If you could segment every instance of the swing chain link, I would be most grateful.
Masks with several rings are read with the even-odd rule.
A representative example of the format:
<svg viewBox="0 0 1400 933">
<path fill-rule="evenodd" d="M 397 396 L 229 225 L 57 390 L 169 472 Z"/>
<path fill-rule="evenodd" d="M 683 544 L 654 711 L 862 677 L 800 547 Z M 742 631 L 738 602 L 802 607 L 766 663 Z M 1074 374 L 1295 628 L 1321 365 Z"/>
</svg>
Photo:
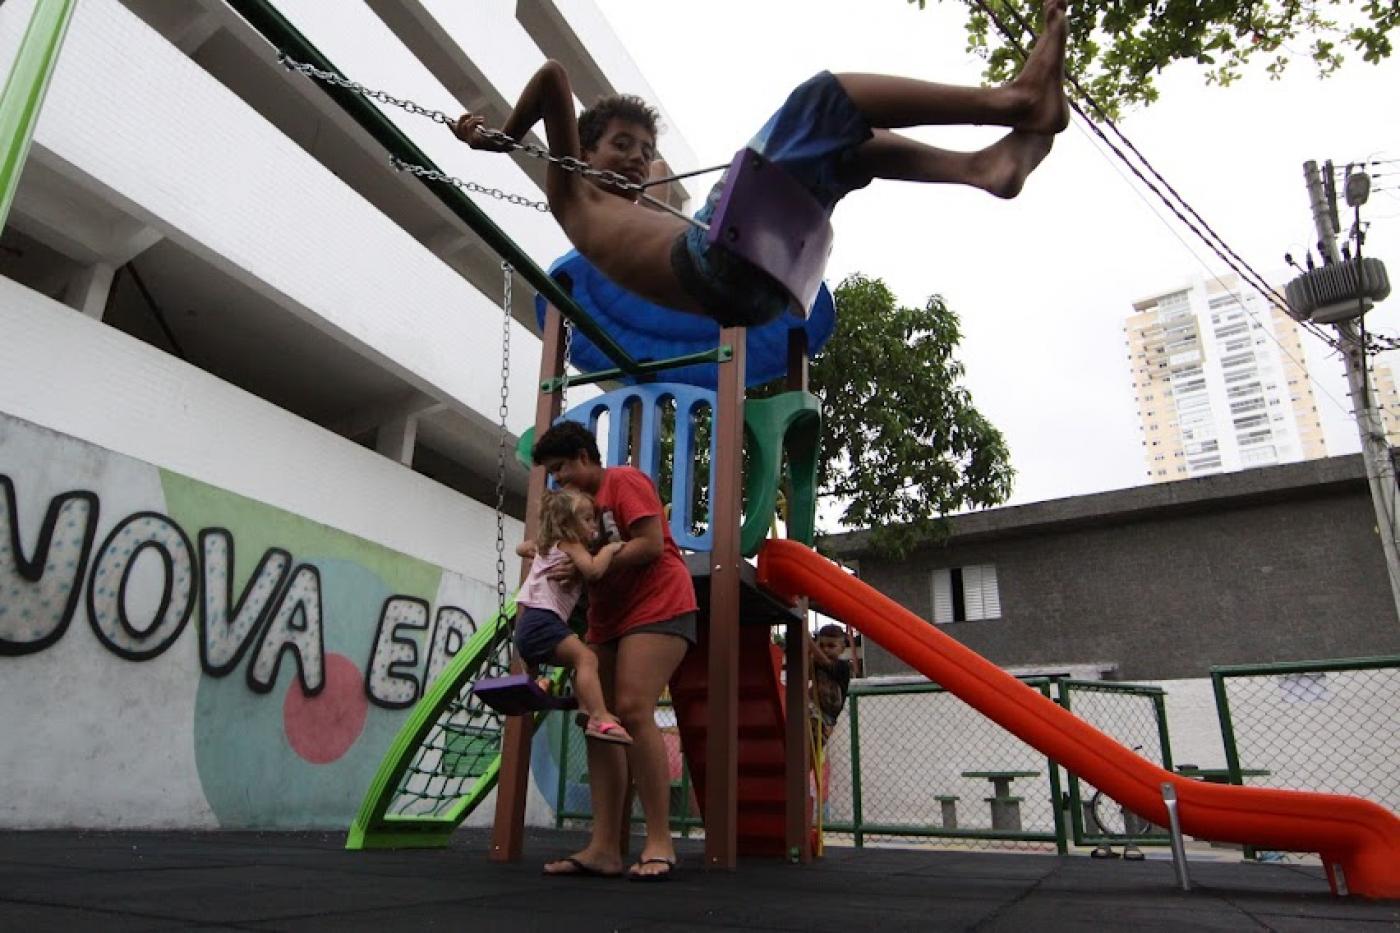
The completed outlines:
<svg viewBox="0 0 1400 933">
<path fill-rule="evenodd" d="M 279 53 L 278 60 L 286 68 L 327 84 L 342 88 L 362 96 L 454 128 L 457 121 L 443 111 L 424 107 L 410 100 L 398 98 L 382 90 L 371 89 L 358 82 L 294 59 L 284 53 Z M 587 162 L 572 156 L 555 156 L 542 147 L 518 141 L 502 131 L 482 126 L 476 131 L 487 139 L 557 166 L 565 171 L 604 182 L 612 187 L 641 194 L 646 190 L 643 184 L 630 181 L 619 173 L 591 167 Z M 470 191 L 487 195 L 513 203 L 548 211 L 547 205 L 460 180 L 426 168 L 409 164 L 395 157 L 393 161 L 396 168 L 423 177 L 456 185 Z"/>
<path fill-rule="evenodd" d="M 390 161 L 396 170 L 406 172 L 425 179 L 446 183 L 470 192 L 482 194 L 510 204 L 532 208 L 543 213 L 550 213 L 550 208 L 546 202 L 533 200 L 517 194 L 505 192 L 495 188 L 486 187 L 474 182 L 448 175 L 440 171 L 409 163 L 395 156 L 391 156 Z"/>
<path fill-rule="evenodd" d="M 506 575 L 504 515 L 508 436 L 510 357 L 510 346 L 512 315 L 513 266 L 507 261 L 502 261 L 501 266 L 504 278 L 503 301 L 500 399 L 498 412 L 499 422 L 495 515 L 496 519 L 496 567 L 497 577 L 498 625 L 504 622 L 506 595 Z"/>
<path fill-rule="evenodd" d="M 570 381 L 569 367 L 571 362 L 574 333 L 574 326 L 571 320 L 564 319 L 563 323 L 564 335 L 564 347 L 562 369 L 559 395 L 560 415 L 566 414 L 568 410 L 567 394 Z"/>
</svg>

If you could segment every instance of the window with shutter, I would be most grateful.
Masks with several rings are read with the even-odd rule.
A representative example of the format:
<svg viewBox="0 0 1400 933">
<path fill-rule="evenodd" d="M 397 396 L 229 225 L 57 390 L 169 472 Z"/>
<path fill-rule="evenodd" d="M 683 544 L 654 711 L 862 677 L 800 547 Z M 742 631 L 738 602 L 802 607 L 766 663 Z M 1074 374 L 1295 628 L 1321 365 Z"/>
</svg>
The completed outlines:
<svg viewBox="0 0 1400 933">
<path fill-rule="evenodd" d="M 982 581 L 981 592 L 983 608 L 983 618 L 990 619 L 996 619 L 1001 617 L 1001 611 L 998 584 L 995 565 L 991 564 L 982 565 Z"/>
<path fill-rule="evenodd" d="M 970 565 L 962 568 L 964 611 L 961 616 L 968 621 L 986 619 L 983 606 L 982 578 L 983 565 Z"/>
<path fill-rule="evenodd" d="M 947 567 L 933 571 L 932 584 L 933 623 L 941 625 L 950 623 L 954 620 L 951 579 L 951 571 Z"/>
<path fill-rule="evenodd" d="M 1001 618 L 1001 610 L 997 575 L 994 563 L 948 568 L 940 568 L 932 571 L 931 584 L 934 623 L 940 625 L 963 621 L 972 621 Z"/>
</svg>

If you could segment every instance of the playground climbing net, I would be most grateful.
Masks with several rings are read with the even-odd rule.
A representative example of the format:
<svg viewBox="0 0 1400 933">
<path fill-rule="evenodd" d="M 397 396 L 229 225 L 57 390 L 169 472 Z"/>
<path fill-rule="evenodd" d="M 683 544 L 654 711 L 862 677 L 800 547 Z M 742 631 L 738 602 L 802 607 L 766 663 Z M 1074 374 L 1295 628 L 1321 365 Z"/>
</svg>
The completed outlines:
<svg viewBox="0 0 1400 933">
<path fill-rule="evenodd" d="M 502 714 L 488 707 L 471 691 L 471 678 L 454 677 L 440 688 L 450 692 L 402 772 L 386 809 L 389 816 L 446 816 L 458 802 L 482 789 L 481 781 L 498 761 L 503 724 Z M 508 416 L 513 267 L 502 261 L 503 287 L 500 386 L 496 483 L 495 487 L 497 610 L 491 625 L 490 641 L 485 644 L 486 656 L 476 676 L 500 676 L 509 672 L 511 659 L 510 620 L 515 608 L 507 605 L 505 529 L 506 464 L 509 438 Z M 452 675 L 474 660 L 466 656 L 452 668 Z"/>
<path fill-rule="evenodd" d="M 480 781 L 498 761 L 504 717 L 484 704 L 470 692 L 471 679 L 464 679 L 442 707 L 399 778 L 386 809 L 387 815 L 403 817 L 432 817 L 448 815 L 457 803 L 476 792 Z M 500 627 L 500 634 L 491 646 L 482 668 L 482 676 L 499 676 L 509 672 L 510 642 L 507 629 Z"/>
</svg>

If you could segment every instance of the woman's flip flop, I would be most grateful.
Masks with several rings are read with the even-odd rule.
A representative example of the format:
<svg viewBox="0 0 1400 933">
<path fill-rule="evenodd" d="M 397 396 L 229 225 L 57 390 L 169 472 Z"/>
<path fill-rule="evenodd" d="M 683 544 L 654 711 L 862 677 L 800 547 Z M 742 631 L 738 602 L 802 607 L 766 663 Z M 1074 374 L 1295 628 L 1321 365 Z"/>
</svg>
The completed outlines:
<svg viewBox="0 0 1400 933">
<path fill-rule="evenodd" d="M 644 858 L 628 872 L 628 881 L 649 883 L 669 881 L 676 870 L 676 861 L 670 858 L 658 857 Z M 663 871 L 652 873 L 646 873 L 636 870 L 642 866 L 650 864 L 662 864 L 668 867 Z"/>
<path fill-rule="evenodd" d="M 621 871 L 605 871 L 589 865 L 576 857 L 570 856 L 548 863 L 553 865 L 566 864 L 571 867 L 564 870 L 549 871 L 547 865 L 543 871 L 546 876 L 555 877 L 590 877 L 615 878 L 621 876 Z"/>
</svg>

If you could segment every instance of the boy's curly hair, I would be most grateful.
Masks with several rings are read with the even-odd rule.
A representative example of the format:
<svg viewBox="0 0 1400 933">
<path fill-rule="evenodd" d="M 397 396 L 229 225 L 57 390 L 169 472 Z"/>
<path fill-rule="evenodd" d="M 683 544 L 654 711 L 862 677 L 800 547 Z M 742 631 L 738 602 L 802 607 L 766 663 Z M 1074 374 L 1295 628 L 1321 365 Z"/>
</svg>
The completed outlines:
<svg viewBox="0 0 1400 933">
<path fill-rule="evenodd" d="M 639 96 L 628 94 L 603 96 L 581 113 L 578 119 L 578 129 L 582 151 L 596 150 L 610 121 L 615 118 L 644 127 L 655 137 L 658 133 L 658 112 Z"/>
</svg>

